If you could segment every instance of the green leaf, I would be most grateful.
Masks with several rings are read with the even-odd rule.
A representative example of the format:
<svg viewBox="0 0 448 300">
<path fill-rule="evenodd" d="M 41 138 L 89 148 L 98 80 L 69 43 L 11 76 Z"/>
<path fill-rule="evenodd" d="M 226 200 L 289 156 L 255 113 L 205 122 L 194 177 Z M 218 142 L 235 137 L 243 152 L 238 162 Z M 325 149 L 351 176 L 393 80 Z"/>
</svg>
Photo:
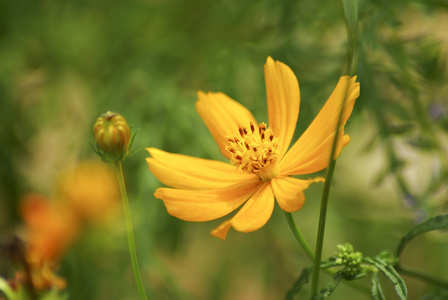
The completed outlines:
<svg viewBox="0 0 448 300">
<path fill-rule="evenodd" d="M 312 300 L 319 300 L 324 299 L 330 296 L 334 291 L 342 280 L 343 279 L 343 275 L 342 274 L 338 272 L 335 276 L 333 280 L 327 284 L 325 286 L 319 293 L 312 298 Z"/>
<path fill-rule="evenodd" d="M 373 300 L 386 300 L 386 299 L 383 293 L 378 277 L 378 272 L 374 272 L 373 276 L 371 281 L 372 285 L 371 293 L 372 297 Z"/>
<path fill-rule="evenodd" d="M 12 299 L 16 298 L 14 296 L 15 294 L 11 287 L 7 281 L 1 277 L 0 278 L 0 291 L 5 295 L 7 299 Z"/>
<path fill-rule="evenodd" d="M 400 298 L 402 300 L 406 300 L 407 298 L 407 289 L 404 281 L 393 267 L 392 265 L 388 264 L 381 260 L 376 258 L 372 259 L 368 257 L 364 257 L 364 261 L 374 266 L 379 270 L 393 283 L 395 290 L 397 294 Z"/>
<path fill-rule="evenodd" d="M 298 293 L 301 289 L 304 284 L 308 283 L 309 279 L 309 277 L 312 273 L 313 271 L 313 267 L 309 267 L 302 270 L 302 271 L 298 278 L 293 287 L 288 293 L 286 297 L 286 300 L 292 300 L 294 299 L 294 295 Z"/>
<path fill-rule="evenodd" d="M 137 129 L 131 136 L 129 144 L 129 149 L 132 149 L 133 144 L 136 136 L 140 131 L 140 129 Z M 131 128 L 132 130 L 132 127 Z"/>
<path fill-rule="evenodd" d="M 358 18 L 359 4 L 359 0 L 342 0 L 342 3 L 344 11 L 345 16 L 348 23 L 353 32 L 355 32 L 357 28 Z"/>
<path fill-rule="evenodd" d="M 362 271 L 357 274 L 352 278 L 349 279 L 345 278 L 347 280 L 357 280 L 362 278 L 370 274 L 371 272 L 372 274 L 372 270 L 370 269 L 362 269 Z"/>
<path fill-rule="evenodd" d="M 333 267 L 343 266 L 343 264 L 341 263 L 336 263 L 335 259 L 336 258 L 332 257 L 331 258 L 327 260 L 323 260 L 321 263 L 321 268 L 323 269 L 327 269 Z"/>
<path fill-rule="evenodd" d="M 444 215 L 440 215 L 432 218 L 418 225 L 409 231 L 402 239 L 399 245 L 396 254 L 398 258 L 400 256 L 405 246 L 413 239 L 419 235 L 427 232 L 437 230 L 448 229 L 448 214 Z"/>
<path fill-rule="evenodd" d="M 390 251 L 386 250 L 385 250 L 376 256 L 376 259 L 381 261 L 386 264 L 395 265 L 398 263 L 398 259 L 395 257 L 393 255 Z"/>
</svg>

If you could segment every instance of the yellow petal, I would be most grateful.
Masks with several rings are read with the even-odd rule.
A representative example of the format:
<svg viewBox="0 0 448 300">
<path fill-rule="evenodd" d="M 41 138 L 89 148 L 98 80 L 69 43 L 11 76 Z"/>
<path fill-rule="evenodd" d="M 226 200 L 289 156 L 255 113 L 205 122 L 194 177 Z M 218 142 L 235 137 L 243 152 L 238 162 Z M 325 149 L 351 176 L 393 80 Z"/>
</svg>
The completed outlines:
<svg viewBox="0 0 448 300">
<path fill-rule="evenodd" d="M 240 210 L 231 220 L 231 224 L 234 229 L 241 232 L 251 232 L 257 230 L 266 224 L 272 214 L 274 206 L 274 197 L 270 182 L 264 182 Z"/>
<path fill-rule="evenodd" d="M 279 138 L 280 142 L 280 157 L 282 157 L 288 148 L 294 133 L 299 112 L 300 100 L 300 96 L 299 85 L 296 77 L 290 68 L 286 65 L 278 61 L 274 61 L 271 57 L 268 57 L 265 67 L 265 76 L 269 121 L 269 126 L 275 136 Z"/>
<path fill-rule="evenodd" d="M 318 170 L 321 170 L 327 167 L 335 134 L 335 132 L 328 136 L 328 137 L 307 156 L 307 160 L 303 162 L 299 163 L 297 167 L 289 170 L 289 172 L 281 171 L 280 174 L 283 175 L 309 174 L 314 173 Z M 342 136 L 344 128 L 342 126 L 339 131 L 339 142 L 336 149 L 335 154 L 335 159 L 340 154 L 343 148 L 347 145 L 351 138 L 347 135 Z"/>
<path fill-rule="evenodd" d="M 157 199 L 162 199 L 167 209 L 168 213 L 178 218 L 186 221 L 201 222 L 213 220 L 224 216 L 233 211 L 245 202 L 256 190 L 260 182 L 244 182 L 220 189 L 198 191 L 177 189 L 165 188 L 159 188 L 154 195 Z"/>
<path fill-rule="evenodd" d="M 259 178 L 254 174 L 242 171 L 237 171 L 236 167 L 227 163 L 182 155 L 169 153 L 155 148 L 146 148 L 152 157 L 146 159 L 150 171 L 165 185 L 176 188 L 196 190 L 199 189 L 211 189 L 220 188 L 234 184 L 238 182 L 256 182 Z"/>
<path fill-rule="evenodd" d="M 308 188 L 311 183 L 316 182 L 322 182 L 326 179 L 319 177 L 309 180 L 303 180 L 286 176 L 278 176 L 271 180 L 272 189 L 279 205 L 284 211 L 289 212 L 293 212 L 297 211 L 303 207 L 305 200 L 305 196 L 303 191 Z"/>
<path fill-rule="evenodd" d="M 217 143 L 222 154 L 230 160 L 231 154 L 224 148 L 229 145 L 226 136 L 233 137 L 238 134 L 238 130 L 239 126 L 244 126 L 249 127 L 251 121 L 254 125 L 258 124 L 250 111 L 240 104 L 222 93 L 205 93 L 199 90 L 198 95 L 199 100 L 196 103 L 196 109 Z"/>
<path fill-rule="evenodd" d="M 348 136 L 344 137 L 344 126 L 346 122 L 351 114 L 356 99 L 359 95 L 359 83 L 355 82 L 356 77 L 342 76 L 335 89 L 317 116 L 303 134 L 285 155 L 280 163 L 281 175 L 294 175 L 314 173 L 327 167 L 331 151 L 332 143 L 335 133 L 341 107 L 343 102 L 346 97 L 342 118 L 339 129 L 340 136 L 335 155 L 335 159 L 349 140 Z"/>
<path fill-rule="evenodd" d="M 211 231 L 211 233 L 212 235 L 221 239 L 224 241 L 225 241 L 227 234 L 231 226 L 231 220 L 227 220 L 218 226 L 218 227 Z"/>
</svg>

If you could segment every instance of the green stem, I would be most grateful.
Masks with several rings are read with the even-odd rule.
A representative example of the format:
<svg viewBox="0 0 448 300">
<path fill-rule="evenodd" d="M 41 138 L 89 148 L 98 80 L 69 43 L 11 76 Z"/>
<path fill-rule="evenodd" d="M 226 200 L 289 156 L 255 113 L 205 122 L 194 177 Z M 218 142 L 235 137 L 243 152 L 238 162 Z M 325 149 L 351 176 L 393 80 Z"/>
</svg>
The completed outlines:
<svg viewBox="0 0 448 300">
<path fill-rule="evenodd" d="M 315 253 L 314 268 L 312 282 L 311 294 L 313 297 L 318 294 L 319 280 L 322 256 L 325 227 L 329 196 L 333 176 L 336 163 L 334 156 L 336 152 L 336 147 L 338 142 L 339 130 L 345 105 L 346 98 L 348 91 L 348 84 L 344 93 L 344 94 L 344 99 L 341 108 L 339 112 L 338 121 L 336 125 L 335 137 L 333 141 L 329 162 L 327 169 L 326 178 L 321 201 L 319 222 Z M 348 20 L 346 18 L 347 38 L 348 36 L 347 45 L 347 57 L 346 74 L 353 75 L 356 66 L 354 59 L 357 55 L 358 50 L 357 47 L 357 36 L 356 29 L 349 28 Z"/>
<path fill-rule="evenodd" d="M 397 271 L 405 275 L 419 279 L 431 284 L 435 285 L 440 286 L 448 287 L 448 282 L 438 278 L 425 274 L 419 272 L 419 271 L 415 270 L 399 265 L 395 267 Z"/>
<path fill-rule="evenodd" d="M 320 210 L 319 224 L 318 228 L 318 232 L 315 251 L 314 268 L 312 282 L 312 287 L 311 292 L 313 297 L 317 294 L 318 290 L 321 264 L 325 229 L 327 211 L 328 203 L 332 180 L 336 163 L 335 156 L 339 133 L 339 124 L 341 124 L 342 117 L 345 105 L 345 103 L 349 87 L 348 83 L 344 92 L 344 99 L 342 103 L 338 118 L 337 126 L 335 132 L 335 137 L 333 141 L 329 162 L 327 169 L 325 183 L 322 195 Z"/>
<path fill-rule="evenodd" d="M 313 250 L 312 250 L 302 234 L 296 225 L 291 213 L 285 212 L 285 215 L 289 226 L 294 236 L 300 245 L 311 260 L 314 261 L 315 257 Z"/>
<path fill-rule="evenodd" d="M 322 196 L 319 221 L 317 241 L 316 244 L 316 249 L 314 263 L 314 268 L 312 280 L 312 287 L 311 291 L 313 296 L 317 294 L 318 290 L 319 279 L 320 271 L 320 267 L 322 258 L 323 244 L 325 229 L 328 202 L 331 184 L 335 166 L 335 160 L 333 160 L 334 154 L 334 144 L 331 153 L 331 160 L 328 167 L 326 179 Z"/>
<path fill-rule="evenodd" d="M 122 168 L 121 162 L 118 161 L 114 164 L 119 184 L 122 200 L 123 207 L 127 233 L 130 256 L 133 272 L 136 283 L 140 297 L 140 299 L 147 299 L 146 293 L 144 288 L 140 274 L 137 257 L 134 238 L 129 204 L 125 185 Z"/>
<path fill-rule="evenodd" d="M 313 251 L 296 225 L 291 213 L 285 212 L 285 215 L 292 232 L 294 236 L 308 256 L 313 262 L 315 258 L 315 256 L 314 251 Z M 365 292 L 369 292 L 370 290 L 365 288 L 365 287 L 360 285 L 355 282 L 351 281 L 344 281 L 346 284 L 360 291 Z M 328 269 L 323 269 L 322 271 L 332 278 L 335 274 L 336 273 Z"/>
</svg>

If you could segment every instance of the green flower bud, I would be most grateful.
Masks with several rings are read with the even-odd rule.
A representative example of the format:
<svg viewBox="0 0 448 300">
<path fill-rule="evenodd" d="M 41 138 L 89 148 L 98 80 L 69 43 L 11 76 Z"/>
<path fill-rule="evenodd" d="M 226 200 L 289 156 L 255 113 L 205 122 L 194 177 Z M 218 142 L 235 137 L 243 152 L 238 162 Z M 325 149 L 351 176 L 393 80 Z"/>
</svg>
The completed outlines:
<svg viewBox="0 0 448 300">
<path fill-rule="evenodd" d="M 93 132 L 96 143 L 97 143 L 99 155 L 102 156 L 103 160 L 110 162 L 121 161 L 129 154 L 129 145 L 131 138 L 131 133 L 129 125 L 124 117 L 114 112 L 108 111 L 99 117 L 93 127 Z"/>
<path fill-rule="evenodd" d="M 349 280 L 355 278 L 362 270 L 361 264 L 362 262 L 363 256 L 361 252 L 355 252 L 353 246 L 347 243 L 343 245 L 337 245 L 337 251 L 334 256 L 334 260 L 337 264 L 345 266 L 344 267 L 341 272 L 346 276 L 345 278 Z"/>
</svg>

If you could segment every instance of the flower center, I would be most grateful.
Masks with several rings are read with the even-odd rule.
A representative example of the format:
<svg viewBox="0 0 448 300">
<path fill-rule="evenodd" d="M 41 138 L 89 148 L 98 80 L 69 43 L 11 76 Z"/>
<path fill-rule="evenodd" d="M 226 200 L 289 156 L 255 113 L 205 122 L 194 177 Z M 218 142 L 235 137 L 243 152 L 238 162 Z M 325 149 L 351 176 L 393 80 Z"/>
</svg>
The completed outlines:
<svg viewBox="0 0 448 300">
<path fill-rule="evenodd" d="M 279 145 L 278 138 L 275 137 L 271 129 L 266 129 L 266 123 L 260 123 L 257 131 L 252 121 L 249 129 L 243 126 L 239 127 L 239 136 L 232 137 L 226 137 L 230 145 L 226 147 L 226 150 L 232 153 L 231 163 L 235 165 L 240 169 L 253 173 L 260 177 L 263 181 L 267 181 L 278 175 L 278 166 L 276 162 L 278 158 L 278 150 Z"/>
</svg>

